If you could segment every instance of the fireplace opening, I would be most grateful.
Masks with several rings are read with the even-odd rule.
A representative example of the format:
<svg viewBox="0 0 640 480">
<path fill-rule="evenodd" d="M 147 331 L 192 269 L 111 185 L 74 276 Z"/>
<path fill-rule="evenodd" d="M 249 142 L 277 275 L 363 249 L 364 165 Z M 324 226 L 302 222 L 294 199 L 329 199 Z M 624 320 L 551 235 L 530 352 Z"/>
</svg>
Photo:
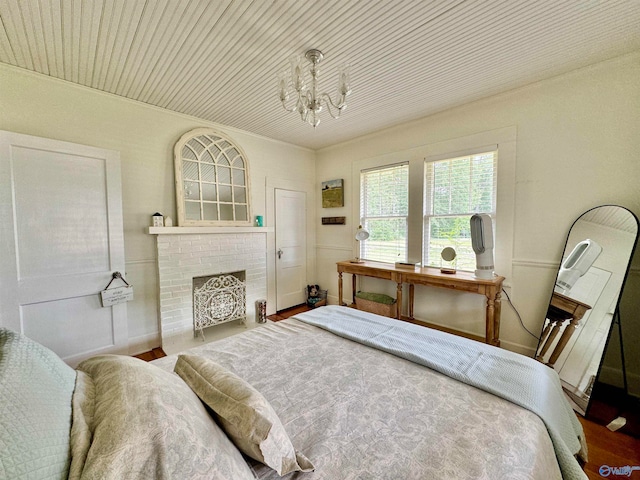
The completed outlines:
<svg viewBox="0 0 640 480">
<path fill-rule="evenodd" d="M 204 337 L 204 328 L 236 320 L 246 320 L 246 274 L 244 270 L 234 272 L 203 276 L 193 278 L 193 301 L 194 337 L 199 333 Z"/>
</svg>

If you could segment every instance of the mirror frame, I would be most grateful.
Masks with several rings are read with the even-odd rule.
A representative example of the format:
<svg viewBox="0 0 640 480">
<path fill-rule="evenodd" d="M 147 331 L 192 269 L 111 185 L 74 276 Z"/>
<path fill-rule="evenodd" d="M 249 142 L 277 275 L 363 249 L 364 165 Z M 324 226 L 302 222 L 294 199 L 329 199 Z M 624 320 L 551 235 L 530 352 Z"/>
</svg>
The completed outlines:
<svg viewBox="0 0 640 480">
<path fill-rule="evenodd" d="M 595 375 L 594 387 L 598 382 L 603 366 L 606 355 L 612 336 L 613 329 L 617 328 L 619 333 L 621 362 L 625 394 L 627 394 L 627 382 L 620 314 L 620 304 L 631 267 L 632 262 L 640 236 L 640 222 L 635 214 L 629 209 L 620 205 L 610 204 L 605 204 L 593 207 L 585 211 L 576 218 L 572 223 L 566 236 L 559 267 L 554 278 L 554 284 L 548 302 L 547 313 L 552 301 L 561 266 L 565 255 L 572 253 L 566 251 L 568 246 L 572 229 L 581 218 L 588 213 L 596 209 L 604 207 L 616 207 L 624 210 L 630 214 L 636 223 L 636 231 L 635 238 L 631 247 L 617 298 L 610 325 L 605 339 L 604 346 Z M 534 354 L 534 358 L 538 357 L 538 352 L 543 344 L 543 334 L 547 317 L 545 312 L 545 318 L 542 324 L 542 328 Z M 593 391 L 589 396 L 586 407 L 583 412 L 579 411 L 585 417 L 589 416 L 589 411 L 592 404 Z"/>
<path fill-rule="evenodd" d="M 178 226 L 252 226 L 251 196 L 252 192 L 250 182 L 249 162 L 247 156 L 239 144 L 228 136 L 214 129 L 205 127 L 194 129 L 184 134 L 174 146 L 174 164 Z M 206 164 L 216 171 L 213 179 L 203 179 L 198 165 Z M 196 165 L 197 178 L 185 178 L 184 162 Z M 200 212 L 199 219 L 188 219 L 187 204 L 192 205 L 198 205 Z M 196 184 L 198 191 L 197 197 L 189 198 L 185 191 L 185 183 Z M 204 184 L 215 189 L 215 199 L 203 199 L 202 188 Z M 217 219 L 206 219 L 204 212 L 205 204 L 217 210 Z M 218 168 L 229 169 L 228 183 L 220 181 L 218 174 Z M 221 205 L 231 209 L 232 218 L 221 219 Z M 220 199 L 219 188 L 229 189 L 231 198 Z M 245 219 L 236 219 L 238 207 L 245 210 Z M 244 201 L 236 199 L 236 189 L 244 193 Z M 241 176 L 243 184 L 237 183 L 234 173 Z M 196 151 L 190 147 L 192 141 L 201 151 Z M 219 161 L 228 163 L 219 165 Z"/>
</svg>

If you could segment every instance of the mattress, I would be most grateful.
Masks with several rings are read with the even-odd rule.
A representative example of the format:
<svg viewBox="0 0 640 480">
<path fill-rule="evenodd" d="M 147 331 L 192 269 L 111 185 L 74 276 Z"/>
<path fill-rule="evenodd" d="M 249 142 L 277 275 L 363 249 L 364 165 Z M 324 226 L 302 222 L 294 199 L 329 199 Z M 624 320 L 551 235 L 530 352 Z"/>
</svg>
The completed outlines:
<svg viewBox="0 0 640 480">
<path fill-rule="evenodd" d="M 295 447 L 313 462 L 316 471 L 310 473 L 291 473 L 284 478 L 313 480 L 362 479 L 498 479 L 558 479 L 562 476 L 546 426 L 537 415 L 511 402 L 416 363 L 342 337 L 294 318 L 253 329 L 241 334 L 194 348 L 187 352 L 211 359 L 243 378 L 264 395 L 278 415 Z M 258 479 L 281 479 L 271 468 L 249 459 L 249 463 Z M 177 354 L 153 361 L 159 367 L 172 372 Z"/>
</svg>

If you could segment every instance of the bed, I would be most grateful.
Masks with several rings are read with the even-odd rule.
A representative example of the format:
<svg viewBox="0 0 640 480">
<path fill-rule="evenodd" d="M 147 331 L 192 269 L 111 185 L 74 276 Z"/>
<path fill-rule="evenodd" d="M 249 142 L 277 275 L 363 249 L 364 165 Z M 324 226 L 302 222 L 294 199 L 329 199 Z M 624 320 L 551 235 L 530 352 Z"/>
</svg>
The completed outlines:
<svg viewBox="0 0 640 480">
<path fill-rule="evenodd" d="M 86 360 L 74 372 L 45 348 L 13 332 L 0 330 L 1 478 L 167 478 L 336 480 L 341 479 L 560 479 L 586 478 L 575 456 L 587 457 L 581 426 L 565 400 L 556 373 L 533 360 L 517 354 L 441 332 L 344 307 L 328 306 L 148 363 L 133 358 L 107 355 Z M 252 403 L 254 409 L 230 410 L 229 402 Z M 224 390 L 227 381 L 236 390 Z"/>
</svg>

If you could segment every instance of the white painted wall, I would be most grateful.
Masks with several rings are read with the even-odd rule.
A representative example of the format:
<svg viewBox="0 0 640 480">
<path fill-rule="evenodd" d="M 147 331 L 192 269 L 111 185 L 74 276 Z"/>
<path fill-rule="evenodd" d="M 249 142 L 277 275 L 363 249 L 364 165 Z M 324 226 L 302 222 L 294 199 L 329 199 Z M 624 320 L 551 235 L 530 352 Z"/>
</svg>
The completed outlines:
<svg viewBox="0 0 640 480">
<path fill-rule="evenodd" d="M 0 129 L 120 151 L 121 156 L 126 268 L 126 278 L 134 287 L 134 300 L 128 303 L 130 353 L 137 353 L 160 345 L 158 318 L 158 295 L 155 236 L 147 234 L 151 214 L 157 211 L 176 219 L 173 156 L 174 143 L 186 132 L 197 127 L 217 128 L 243 147 L 250 163 L 252 215 L 265 215 L 266 226 L 273 226 L 272 191 L 274 186 L 305 191 L 308 196 L 307 235 L 309 239 L 307 272 L 315 271 L 315 248 L 314 243 L 316 223 L 314 205 L 316 200 L 314 159 L 316 155 L 312 151 L 143 104 L 0 64 Z M 275 306 L 275 279 L 270 275 L 268 290 L 270 314 Z M 268 246 L 274 240 L 267 238 Z"/>
<path fill-rule="evenodd" d="M 325 180 L 343 178 L 345 187 L 345 208 L 323 209 L 317 203 L 317 217 L 346 215 L 347 226 L 318 226 L 317 280 L 335 298 L 337 291 L 335 261 L 347 259 L 355 255 L 354 235 L 358 220 L 357 202 L 353 194 L 358 187 L 358 168 L 375 164 L 381 156 L 401 157 L 403 153 L 425 152 L 442 143 L 511 127 L 516 130 L 515 186 L 513 194 L 514 228 L 510 238 L 498 241 L 496 252 L 497 273 L 506 275 L 507 290 L 530 330 L 539 335 L 566 237 L 572 222 L 585 210 L 600 204 L 620 204 L 640 214 L 640 52 L 631 54 L 516 90 L 318 151 L 316 168 L 318 185 Z M 483 331 L 482 314 L 483 302 L 474 300 L 467 294 L 424 288 L 417 299 L 416 317 L 478 333 Z M 503 296 L 501 336 L 503 346 L 530 355 L 537 342 L 521 328 L 515 315 Z M 378 281 L 365 279 L 365 288 L 388 289 Z M 344 283 L 348 291 L 351 282 L 347 279 Z M 443 309 L 453 315 L 443 315 Z"/>
<path fill-rule="evenodd" d="M 413 149 L 420 150 L 491 131 L 514 128 L 517 134 L 515 170 L 513 231 L 510 245 L 498 245 L 495 262 L 508 272 L 508 289 L 528 328 L 539 333 L 569 226 L 584 210 L 600 204 L 621 204 L 640 214 L 640 160 L 640 51 L 549 80 L 315 152 L 226 128 L 222 130 L 243 146 L 251 162 L 253 214 L 266 214 L 267 225 L 272 226 L 273 188 L 291 188 L 308 192 L 309 280 L 328 289 L 334 300 L 338 289 L 334 262 L 354 256 L 355 240 L 353 188 L 359 178 L 353 173 L 354 163 Z M 146 233 L 149 217 L 155 210 L 175 217 L 175 203 L 172 146 L 185 131 L 202 126 L 220 127 L 203 121 L 0 65 L 0 129 L 120 150 L 122 159 L 126 258 L 128 278 L 136 287 L 136 300 L 129 305 L 129 330 L 133 345 L 158 345 L 157 302 L 154 238 Z M 446 308 L 458 308 L 476 318 L 483 305 L 476 299 L 462 301 L 455 293 L 427 290 L 418 300 L 422 314 Z M 536 344 L 522 329 L 506 300 L 503 304 L 501 337 L 505 347 L 531 354 Z M 345 179 L 345 208 L 322 209 L 318 194 L 322 180 Z M 347 226 L 318 226 L 320 216 L 347 216 Z M 625 310 L 637 315 L 637 296 L 625 295 L 622 301 L 633 305 Z M 640 318 L 628 327 L 634 339 L 640 338 Z M 630 285 L 640 287 L 638 268 L 632 271 Z M 629 364 L 640 366 L 640 352 L 631 353 Z M 477 321 L 462 328 L 481 331 Z M 273 259 L 267 267 L 273 272 Z"/>
</svg>

